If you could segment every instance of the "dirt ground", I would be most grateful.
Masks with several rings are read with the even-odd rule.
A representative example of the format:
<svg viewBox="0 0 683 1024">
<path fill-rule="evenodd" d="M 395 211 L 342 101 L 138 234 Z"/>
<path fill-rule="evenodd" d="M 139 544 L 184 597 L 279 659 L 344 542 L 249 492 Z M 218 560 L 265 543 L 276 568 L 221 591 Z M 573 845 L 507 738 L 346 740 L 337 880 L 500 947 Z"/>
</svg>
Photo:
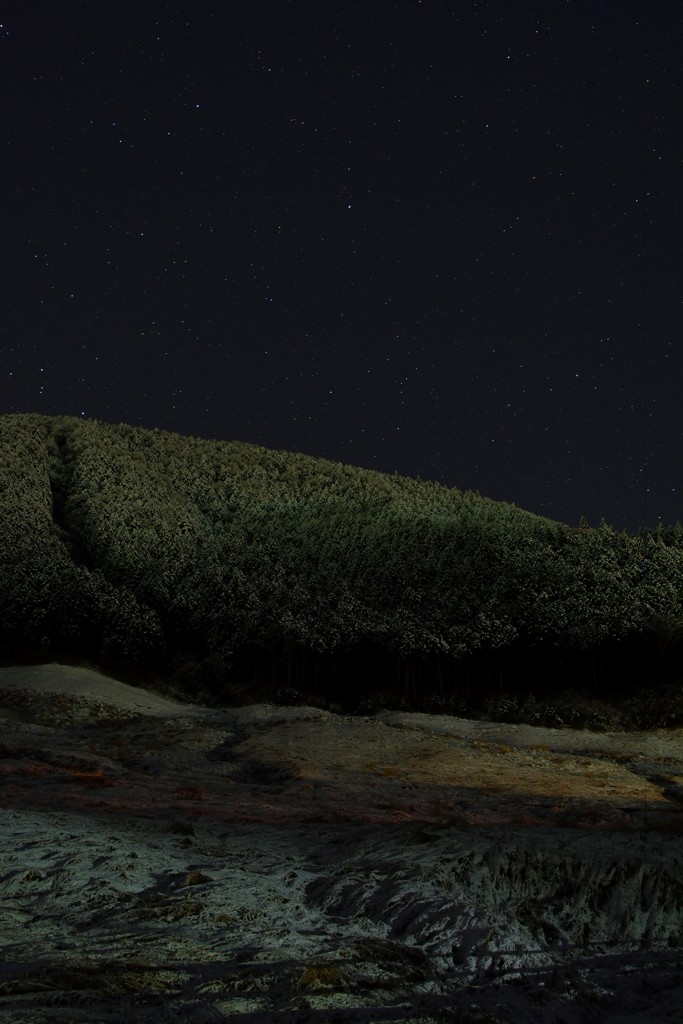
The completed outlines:
<svg viewBox="0 0 683 1024">
<path fill-rule="evenodd" d="M 52 665 L 0 670 L 0 701 L 13 735 L 34 734 L 37 727 L 63 727 L 50 735 L 51 756 L 35 755 L 32 772 L 59 782 L 63 800 L 80 800 L 83 783 L 75 771 L 98 772 L 108 797 L 144 803 L 146 781 L 133 769 L 163 750 L 164 778 L 155 780 L 157 798 L 171 786 L 200 789 L 207 795 L 195 798 L 195 810 L 220 807 L 244 820 L 393 821 L 486 824 L 522 823 L 527 826 L 662 830 L 676 835 L 682 830 L 683 790 L 683 729 L 645 733 L 604 733 L 479 722 L 413 713 L 384 712 L 368 717 L 349 717 L 314 708 L 259 705 L 219 710 L 182 704 L 83 669 Z M 72 776 L 64 770 L 64 757 L 72 757 Z M 9 770 L 11 758 L 0 761 Z M 24 770 L 30 758 L 26 747 Z"/>
<path fill-rule="evenodd" d="M 68 1021 L 243 1021 L 247 1024 L 389 1020 L 412 1024 L 449 1020 L 563 1024 L 597 1021 L 676 1022 L 683 997 L 683 730 L 602 735 L 398 712 L 351 718 L 315 708 L 256 705 L 221 710 L 183 704 L 81 668 L 50 665 L 0 669 L 0 904 L 5 908 L 0 931 L 0 1017 L 9 1024 Z"/>
</svg>

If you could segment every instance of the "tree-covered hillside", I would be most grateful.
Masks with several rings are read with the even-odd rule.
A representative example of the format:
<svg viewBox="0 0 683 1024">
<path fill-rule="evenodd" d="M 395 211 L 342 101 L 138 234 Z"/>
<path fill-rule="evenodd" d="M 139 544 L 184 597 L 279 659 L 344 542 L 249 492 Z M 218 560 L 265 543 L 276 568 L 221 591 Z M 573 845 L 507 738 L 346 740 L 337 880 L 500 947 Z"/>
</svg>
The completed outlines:
<svg viewBox="0 0 683 1024">
<path fill-rule="evenodd" d="M 235 686 L 270 684 L 326 693 L 343 702 L 382 688 L 413 697 L 438 692 L 443 699 L 572 685 L 586 690 L 651 686 L 680 677 L 683 616 L 683 528 L 679 525 L 631 536 L 606 526 L 572 528 L 472 493 L 240 443 L 200 440 L 164 432 L 63 417 L 0 416 L 0 640 L 3 660 L 81 658 L 118 674 L 175 677 L 179 684 L 229 696 Z"/>
</svg>

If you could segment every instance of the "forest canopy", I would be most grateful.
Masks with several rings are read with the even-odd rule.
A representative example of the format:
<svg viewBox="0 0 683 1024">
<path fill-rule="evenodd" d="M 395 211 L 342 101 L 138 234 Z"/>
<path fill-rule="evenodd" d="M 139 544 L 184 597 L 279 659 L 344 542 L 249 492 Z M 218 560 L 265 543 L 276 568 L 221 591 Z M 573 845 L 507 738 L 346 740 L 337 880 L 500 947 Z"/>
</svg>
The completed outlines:
<svg viewBox="0 0 683 1024">
<path fill-rule="evenodd" d="M 229 696 L 231 686 L 261 682 L 358 697 L 378 686 L 461 697 L 477 690 L 546 689 L 572 682 L 594 688 L 641 687 L 680 677 L 683 622 L 683 527 L 678 524 L 630 535 L 606 525 L 571 527 L 470 492 L 243 443 L 197 439 L 166 432 L 64 417 L 0 416 L 0 656 L 3 661 L 85 659 L 122 676 L 175 676 L 184 687 Z"/>
</svg>

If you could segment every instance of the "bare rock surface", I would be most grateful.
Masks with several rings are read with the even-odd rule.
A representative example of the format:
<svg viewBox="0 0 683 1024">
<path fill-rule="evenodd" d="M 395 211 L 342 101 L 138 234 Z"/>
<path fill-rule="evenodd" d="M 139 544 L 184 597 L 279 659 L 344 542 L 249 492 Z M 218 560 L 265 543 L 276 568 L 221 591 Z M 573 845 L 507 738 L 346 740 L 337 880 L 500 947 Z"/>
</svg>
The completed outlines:
<svg viewBox="0 0 683 1024">
<path fill-rule="evenodd" d="M 9 1024 L 53 1022 L 315 1022 L 567 1022 L 680 1022 L 683 991 L 683 807 L 678 796 L 683 775 L 682 730 L 643 734 L 592 734 L 392 712 L 351 719 L 318 709 L 257 705 L 219 710 L 187 705 L 83 669 L 51 665 L 0 669 L 0 1020 Z"/>
</svg>

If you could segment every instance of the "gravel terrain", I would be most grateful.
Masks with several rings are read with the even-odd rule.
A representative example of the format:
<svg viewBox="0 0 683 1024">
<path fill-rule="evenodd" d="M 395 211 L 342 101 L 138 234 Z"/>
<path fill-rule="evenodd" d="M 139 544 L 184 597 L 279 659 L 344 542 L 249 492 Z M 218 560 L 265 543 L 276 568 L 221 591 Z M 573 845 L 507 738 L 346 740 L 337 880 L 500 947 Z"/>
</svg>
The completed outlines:
<svg viewBox="0 0 683 1024">
<path fill-rule="evenodd" d="M 366 718 L 348 718 L 317 709 L 259 705 L 219 710 L 185 705 L 82 669 L 51 665 L 0 669 L 0 1020 L 5 1024 L 56 1022 L 218 1022 L 438 1022 L 680 1022 L 683 1003 L 683 745 L 681 731 L 601 735 L 389 712 Z"/>
</svg>

